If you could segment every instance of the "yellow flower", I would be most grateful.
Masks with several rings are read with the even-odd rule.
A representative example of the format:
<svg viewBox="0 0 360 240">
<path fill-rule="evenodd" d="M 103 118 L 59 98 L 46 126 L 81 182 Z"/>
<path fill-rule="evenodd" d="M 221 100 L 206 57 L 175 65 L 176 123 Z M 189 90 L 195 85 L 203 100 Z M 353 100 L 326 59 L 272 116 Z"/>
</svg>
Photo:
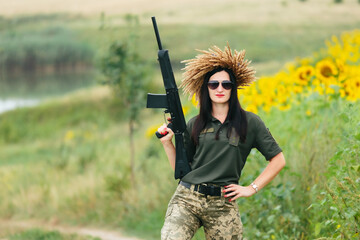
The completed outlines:
<svg viewBox="0 0 360 240">
<path fill-rule="evenodd" d="M 338 75 L 338 70 L 336 66 L 331 59 L 323 59 L 316 64 L 316 69 L 315 67 L 316 73 L 316 77 L 323 83 L 327 85 L 332 84 L 336 81 L 335 78 L 336 75 Z"/>
<path fill-rule="evenodd" d="M 194 107 L 197 107 L 198 106 L 198 102 L 195 93 L 192 97 L 191 101 Z"/>
<path fill-rule="evenodd" d="M 345 96 L 347 100 L 351 101 L 355 101 L 359 99 L 360 99 L 360 74 L 359 76 L 349 77 L 343 85 L 344 92 L 340 91 L 341 95 L 341 96 Z"/>
<path fill-rule="evenodd" d="M 146 137 L 149 138 L 153 137 L 155 134 L 155 133 L 159 127 L 159 125 L 154 125 L 150 127 L 149 127 L 146 132 Z"/>
<path fill-rule="evenodd" d="M 312 114 L 313 113 L 309 110 L 307 110 L 306 113 L 307 116 L 311 116 Z"/>
<path fill-rule="evenodd" d="M 256 106 L 251 104 L 252 105 L 248 105 L 246 108 L 246 111 L 252 112 L 256 114 L 257 112 L 258 114 L 258 110 Z"/>
<path fill-rule="evenodd" d="M 336 228 L 337 229 L 339 229 L 341 226 L 339 223 Z"/>
<path fill-rule="evenodd" d="M 271 239 L 273 240 L 276 239 L 275 235 L 271 235 Z"/>
<path fill-rule="evenodd" d="M 300 84 L 301 85 L 306 85 L 308 84 L 311 77 L 312 76 L 314 75 L 315 71 L 315 70 L 312 66 L 308 65 L 304 66 L 302 66 L 297 69 L 295 74 L 296 78 L 296 83 Z"/>
<path fill-rule="evenodd" d="M 92 132 L 88 131 L 87 130 L 84 134 L 84 138 L 87 140 L 89 140 L 93 139 L 93 135 Z"/>
<path fill-rule="evenodd" d="M 293 72 L 296 67 L 295 64 L 291 62 L 292 63 L 287 63 L 285 66 L 286 69 L 291 72 L 292 70 Z"/>
<path fill-rule="evenodd" d="M 317 87 L 316 85 L 314 91 L 319 93 L 320 95 L 324 95 L 324 90 L 321 86 L 317 85 Z"/>
<path fill-rule="evenodd" d="M 330 87 L 326 87 L 325 90 L 325 94 L 330 95 L 335 93 L 335 90 L 334 89 Z"/>
<path fill-rule="evenodd" d="M 343 73 L 345 70 L 345 62 L 339 59 L 335 59 L 335 62 L 337 67 L 339 71 L 339 74 Z"/>
<path fill-rule="evenodd" d="M 310 58 L 304 58 L 299 60 L 300 64 L 306 66 L 304 65 L 309 65 L 312 61 L 312 59 Z"/>
<path fill-rule="evenodd" d="M 340 89 L 340 97 L 342 98 L 346 97 L 346 91 L 344 89 Z"/>
<path fill-rule="evenodd" d="M 282 111 L 286 111 L 290 109 L 292 107 L 288 104 L 283 105 L 279 106 L 279 109 Z"/>
<path fill-rule="evenodd" d="M 266 112 L 270 112 L 270 111 L 272 107 L 272 105 L 268 104 L 264 106 L 263 105 L 263 110 Z"/>
<path fill-rule="evenodd" d="M 302 87 L 300 86 L 294 86 L 293 89 L 294 93 L 299 94 L 303 92 L 304 91 L 306 90 Z"/>
<path fill-rule="evenodd" d="M 65 135 L 64 137 L 64 141 L 66 142 L 70 142 L 75 136 L 74 132 L 72 130 L 68 130 Z"/>
<path fill-rule="evenodd" d="M 183 106 L 182 109 L 185 116 L 189 113 L 190 109 L 190 107 L 188 106 Z"/>
</svg>

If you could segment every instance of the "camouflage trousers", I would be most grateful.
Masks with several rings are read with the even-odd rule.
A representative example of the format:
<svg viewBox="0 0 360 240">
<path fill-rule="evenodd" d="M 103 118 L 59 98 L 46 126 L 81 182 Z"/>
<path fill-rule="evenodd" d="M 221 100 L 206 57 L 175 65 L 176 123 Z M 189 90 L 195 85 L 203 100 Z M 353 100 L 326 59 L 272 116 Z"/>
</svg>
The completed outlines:
<svg viewBox="0 0 360 240">
<path fill-rule="evenodd" d="M 163 227 L 161 231 L 161 240 L 190 240 L 201 226 L 203 225 L 205 234 L 207 240 L 243 240 L 242 235 L 243 229 L 238 208 L 236 201 L 229 202 L 223 195 L 221 196 L 206 196 L 193 190 L 194 186 L 189 189 L 179 184 L 168 206 Z"/>
</svg>

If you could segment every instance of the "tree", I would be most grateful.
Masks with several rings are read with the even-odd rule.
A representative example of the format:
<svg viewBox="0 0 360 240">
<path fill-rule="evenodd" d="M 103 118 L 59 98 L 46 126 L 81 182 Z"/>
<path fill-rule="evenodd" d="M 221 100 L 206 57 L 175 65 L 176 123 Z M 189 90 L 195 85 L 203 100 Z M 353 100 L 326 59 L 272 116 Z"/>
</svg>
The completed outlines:
<svg viewBox="0 0 360 240">
<path fill-rule="evenodd" d="M 134 134 L 136 130 L 136 123 L 139 122 L 139 117 L 140 111 L 145 105 L 146 91 L 150 75 L 150 67 L 141 57 L 137 50 L 139 35 L 138 37 L 137 30 L 139 26 L 138 16 L 128 15 L 125 19 L 130 29 L 129 34 L 126 39 L 119 41 L 114 41 L 110 46 L 106 55 L 101 60 L 101 70 L 105 78 L 104 83 L 111 86 L 116 97 L 120 99 L 120 102 L 125 109 L 125 112 L 128 123 L 129 131 L 130 155 L 131 181 L 135 182 L 135 151 Z"/>
</svg>

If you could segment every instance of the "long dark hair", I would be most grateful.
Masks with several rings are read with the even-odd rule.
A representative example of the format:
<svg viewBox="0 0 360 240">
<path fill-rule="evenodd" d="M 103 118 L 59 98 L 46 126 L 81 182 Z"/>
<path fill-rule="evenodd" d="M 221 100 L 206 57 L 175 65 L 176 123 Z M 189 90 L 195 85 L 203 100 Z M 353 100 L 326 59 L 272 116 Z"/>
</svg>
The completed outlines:
<svg viewBox="0 0 360 240">
<path fill-rule="evenodd" d="M 227 132 L 227 136 L 229 139 L 233 127 L 243 143 L 246 141 L 247 127 L 247 123 L 245 111 L 242 109 L 238 99 L 236 84 L 236 80 L 234 75 L 232 71 L 228 69 L 219 67 L 209 72 L 205 75 L 203 84 L 202 85 L 199 98 L 200 110 L 199 114 L 195 120 L 191 135 L 193 141 L 197 146 L 199 143 L 198 136 L 203 129 L 205 129 L 206 125 L 211 119 L 212 105 L 208 89 L 207 84 L 209 80 L 212 75 L 218 72 L 225 71 L 229 74 L 230 80 L 234 83 L 234 87 L 231 89 L 231 93 L 229 101 L 229 110 L 225 121 L 228 120 L 229 122 L 229 126 Z M 219 140 L 219 132 L 222 127 L 220 127 L 215 136 L 215 139 Z"/>
</svg>

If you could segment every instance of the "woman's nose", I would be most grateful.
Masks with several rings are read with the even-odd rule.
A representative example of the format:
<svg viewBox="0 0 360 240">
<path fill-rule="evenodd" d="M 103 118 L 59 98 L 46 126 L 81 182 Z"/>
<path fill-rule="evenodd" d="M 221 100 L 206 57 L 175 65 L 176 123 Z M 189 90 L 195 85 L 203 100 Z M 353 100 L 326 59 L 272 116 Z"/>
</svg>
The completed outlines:
<svg viewBox="0 0 360 240">
<path fill-rule="evenodd" d="M 219 84 L 218 88 L 217 89 L 218 92 L 222 92 L 224 89 L 222 86 L 222 84 Z"/>
</svg>

